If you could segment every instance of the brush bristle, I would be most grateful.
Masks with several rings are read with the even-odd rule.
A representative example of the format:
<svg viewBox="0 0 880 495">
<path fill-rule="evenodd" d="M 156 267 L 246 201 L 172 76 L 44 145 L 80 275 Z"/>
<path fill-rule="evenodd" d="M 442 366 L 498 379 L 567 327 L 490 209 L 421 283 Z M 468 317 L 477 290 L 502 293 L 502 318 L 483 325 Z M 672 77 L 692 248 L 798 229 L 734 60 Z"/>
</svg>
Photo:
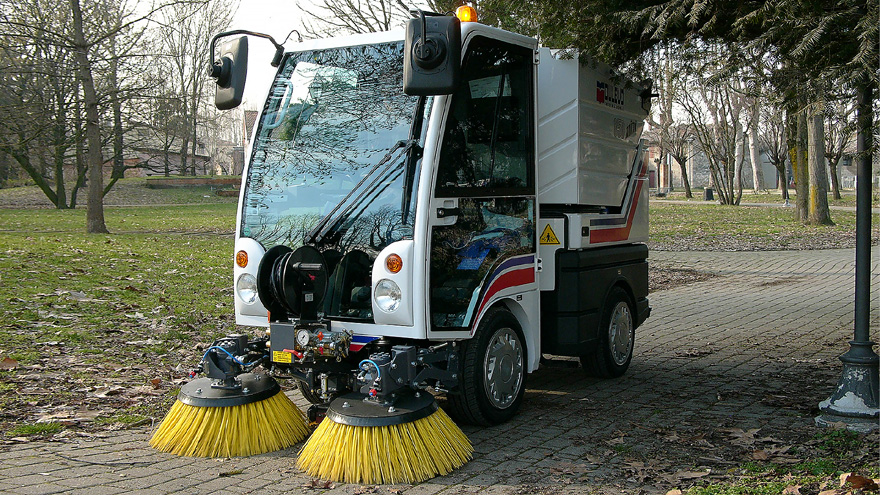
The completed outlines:
<svg viewBox="0 0 880 495">
<path fill-rule="evenodd" d="M 182 456 L 221 457 L 249 456 L 283 449 L 300 441 L 308 435 L 308 426 L 303 414 L 284 393 L 278 393 L 267 399 L 243 405 L 224 407 L 195 407 L 176 401 L 150 441 L 150 445 L 158 450 Z"/>
<path fill-rule="evenodd" d="M 377 484 L 415 483 L 423 481 L 438 475 L 444 475 L 461 466 L 471 458 L 473 450 L 469 440 L 441 408 L 429 416 L 410 423 L 389 426 L 363 427 L 343 425 L 325 418 L 299 453 L 298 466 L 310 476 L 337 482 Z"/>
</svg>

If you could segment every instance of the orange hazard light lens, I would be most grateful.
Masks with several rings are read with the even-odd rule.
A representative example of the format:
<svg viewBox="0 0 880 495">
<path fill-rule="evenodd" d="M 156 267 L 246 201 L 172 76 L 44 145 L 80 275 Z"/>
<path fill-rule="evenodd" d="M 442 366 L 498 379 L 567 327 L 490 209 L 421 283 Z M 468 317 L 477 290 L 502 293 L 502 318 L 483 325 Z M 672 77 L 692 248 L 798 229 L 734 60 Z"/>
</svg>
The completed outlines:
<svg viewBox="0 0 880 495">
<path fill-rule="evenodd" d="M 398 273 L 402 268 L 402 260 L 400 256 L 396 254 L 392 254 L 387 257 L 385 261 L 386 267 L 391 273 Z"/>
<path fill-rule="evenodd" d="M 477 14 L 476 10 L 470 6 L 464 5 L 457 8 L 455 14 L 458 19 L 462 22 L 478 22 Z"/>
<path fill-rule="evenodd" d="M 246 252 L 247 251 L 241 250 L 236 253 L 236 263 L 239 267 L 244 268 L 247 266 L 248 262 L 248 256 Z"/>
</svg>

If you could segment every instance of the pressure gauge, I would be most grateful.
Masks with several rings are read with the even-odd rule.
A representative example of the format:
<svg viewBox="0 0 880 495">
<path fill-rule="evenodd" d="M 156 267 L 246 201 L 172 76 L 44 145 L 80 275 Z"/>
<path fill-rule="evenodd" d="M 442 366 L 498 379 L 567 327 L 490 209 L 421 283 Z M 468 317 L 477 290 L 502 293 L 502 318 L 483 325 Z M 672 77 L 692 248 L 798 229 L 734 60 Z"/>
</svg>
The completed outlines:
<svg viewBox="0 0 880 495">
<path fill-rule="evenodd" d="M 298 344 L 303 347 L 306 347 L 309 343 L 311 339 L 311 335 L 309 331 L 305 329 L 302 329 L 297 332 L 296 339 Z"/>
</svg>

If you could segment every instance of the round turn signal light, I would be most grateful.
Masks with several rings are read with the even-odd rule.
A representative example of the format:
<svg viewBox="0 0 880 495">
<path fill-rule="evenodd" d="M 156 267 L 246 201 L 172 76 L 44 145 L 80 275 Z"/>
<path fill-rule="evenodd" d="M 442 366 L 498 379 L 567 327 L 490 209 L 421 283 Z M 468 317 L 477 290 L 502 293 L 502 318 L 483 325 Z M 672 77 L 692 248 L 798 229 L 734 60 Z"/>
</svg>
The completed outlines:
<svg viewBox="0 0 880 495">
<path fill-rule="evenodd" d="M 248 265 L 248 256 L 246 251 L 241 250 L 236 253 L 236 263 L 239 267 L 244 268 Z"/>
<path fill-rule="evenodd" d="M 402 268 L 403 263 L 402 259 L 399 255 L 395 254 L 391 254 L 387 256 L 385 261 L 386 267 L 391 273 L 398 273 Z"/>
</svg>

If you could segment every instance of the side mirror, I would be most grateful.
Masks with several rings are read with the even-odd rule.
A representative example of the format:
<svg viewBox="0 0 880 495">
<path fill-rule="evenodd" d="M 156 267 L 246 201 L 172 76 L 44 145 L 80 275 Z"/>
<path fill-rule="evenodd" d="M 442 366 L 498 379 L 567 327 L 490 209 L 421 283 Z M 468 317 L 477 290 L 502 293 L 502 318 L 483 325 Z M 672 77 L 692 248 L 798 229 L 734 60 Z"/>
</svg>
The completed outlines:
<svg viewBox="0 0 880 495">
<path fill-rule="evenodd" d="M 410 95 L 427 96 L 453 93 L 458 86 L 461 61 L 461 37 L 460 22 L 456 17 L 427 14 L 419 10 L 419 17 L 411 19 L 407 22 L 404 55 L 404 93 Z"/>
<path fill-rule="evenodd" d="M 248 47 L 247 37 L 241 37 L 221 45 L 219 51 L 219 61 L 213 63 L 209 70 L 209 75 L 216 80 L 215 105 L 219 110 L 228 110 L 236 107 L 241 104 L 247 75 Z"/>
</svg>

